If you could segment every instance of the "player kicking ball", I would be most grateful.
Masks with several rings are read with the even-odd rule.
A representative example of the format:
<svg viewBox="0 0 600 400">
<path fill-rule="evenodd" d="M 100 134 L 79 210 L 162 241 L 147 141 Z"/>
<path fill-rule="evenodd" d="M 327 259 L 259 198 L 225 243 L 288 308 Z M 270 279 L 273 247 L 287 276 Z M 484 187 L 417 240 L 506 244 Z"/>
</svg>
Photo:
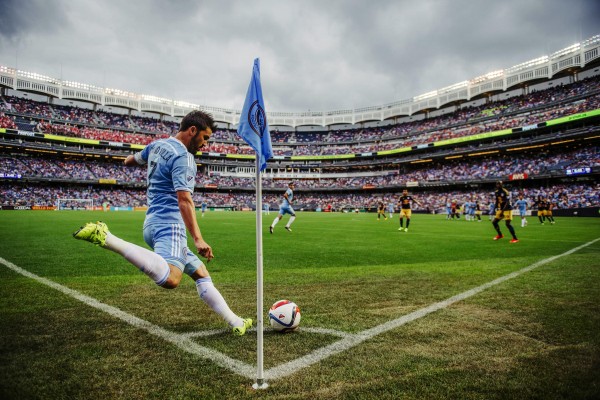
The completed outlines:
<svg viewBox="0 0 600 400">
<path fill-rule="evenodd" d="M 126 166 L 148 165 L 147 182 L 148 209 L 143 228 L 144 240 L 153 251 L 123 240 L 109 232 L 107 225 L 102 222 L 88 223 L 72 234 L 75 238 L 87 241 L 119 254 L 145 274 L 159 286 L 166 289 L 172 289 L 178 286 L 184 273 L 194 280 L 199 297 L 231 326 L 235 335 L 244 335 L 252 325 L 252 319 L 248 318 L 244 319 L 233 313 L 219 291 L 214 285 L 205 264 L 187 246 L 187 230 L 193 238 L 197 252 L 209 262 L 214 256 L 211 246 L 203 240 L 197 221 L 194 202 L 192 198 L 197 170 L 194 154 L 208 141 L 212 133 L 216 128 L 212 116 L 200 111 L 192 111 L 182 119 L 179 131 L 174 137 L 153 142 L 134 155 L 129 155 L 124 162 Z"/>
</svg>

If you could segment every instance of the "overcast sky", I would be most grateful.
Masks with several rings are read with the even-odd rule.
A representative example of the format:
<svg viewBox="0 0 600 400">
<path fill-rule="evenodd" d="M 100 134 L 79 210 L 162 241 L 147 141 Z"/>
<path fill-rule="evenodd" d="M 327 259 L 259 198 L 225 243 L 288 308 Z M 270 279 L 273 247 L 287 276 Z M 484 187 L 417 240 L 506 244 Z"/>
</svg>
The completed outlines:
<svg viewBox="0 0 600 400">
<path fill-rule="evenodd" d="M 196 104 L 241 109 L 250 78 L 253 58 L 260 57 L 262 85 L 267 111 L 326 111 L 380 105 L 409 98 L 549 54 L 600 33 L 600 0 L 367 0 L 264 1 L 140 0 L 0 0 L 0 64 L 56 78 L 190 102 Z"/>
</svg>

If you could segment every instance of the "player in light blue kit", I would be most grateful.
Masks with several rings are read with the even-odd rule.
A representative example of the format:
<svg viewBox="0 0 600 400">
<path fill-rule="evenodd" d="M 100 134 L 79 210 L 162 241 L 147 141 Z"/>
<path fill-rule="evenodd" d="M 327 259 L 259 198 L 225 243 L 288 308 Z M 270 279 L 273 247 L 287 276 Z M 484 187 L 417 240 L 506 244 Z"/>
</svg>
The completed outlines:
<svg viewBox="0 0 600 400">
<path fill-rule="evenodd" d="M 395 202 L 392 200 L 390 200 L 387 207 L 388 207 L 388 210 L 389 218 L 392 219 L 394 213 L 395 207 Z"/>
<path fill-rule="evenodd" d="M 293 182 L 290 182 L 286 191 L 283 196 L 283 200 L 280 206 L 279 214 L 274 220 L 270 226 L 270 233 L 273 234 L 274 228 L 277 223 L 281 220 L 284 214 L 290 214 L 290 218 L 288 222 L 284 228 L 290 232 L 292 232 L 290 226 L 294 221 L 296 217 L 295 213 L 292 207 L 293 199 L 294 195 L 293 190 L 295 186 Z"/>
<path fill-rule="evenodd" d="M 203 218 L 205 214 L 207 208 L 207 204 L 205 200 L 203 200 L 201 204 L 201 217 Z"/>
<path fill-rule="evenodd" d="M 521 227 L 523 227 L 527 226 L 526 213 L 527 206 L 528 204 L 526 200 L 524 199 L 522 194 L 519 194 L 518 199 L 515 203 L 515 204 L 518 208 L 519 214 L 521 218 Z"/>
<path fill-rule="evenodd" d="M 495 214 L 496 210 L 496 205 L 494 201 L 491 201 L 489 205 L 489 220 L 491 221 L 493 218 Z"/>
<path fill-rule="evenodd" d="M 174 137 L 153 142 L 137 153 L 126 158 L 125 165 L 130 166 L 147 164 L 147 196 L 148 206 L 143 231 L 144 240 L 155 252 L 125 241 L 112 234 L 105 223 L 101 222 L 87 224 L 72 234 L 75 238 L 87 241 L 118 253 L 148 276 L 158 285 L 169 290 L 178 286 L 184 273 L 191 277 L 195 282 L 199 297 L 228 323 L 233 329 L 234 334 L 243 335 L 252 325 L 252 318 L 243 319 L 233 313 L 220 293 L 213 284 L 205 264 L 187 247 L 186 227 L 192 237 L 198 253 L 209 261 L 214 257 L 212 249 L 203 239 L 197 222 L 194 202 L 192 198 L 197 170 L 194 154 L 207 142 L 216 128 L 212 116 L 200 111 L 192 111 L 182 119 L 179 131 Z"/>
</svg>

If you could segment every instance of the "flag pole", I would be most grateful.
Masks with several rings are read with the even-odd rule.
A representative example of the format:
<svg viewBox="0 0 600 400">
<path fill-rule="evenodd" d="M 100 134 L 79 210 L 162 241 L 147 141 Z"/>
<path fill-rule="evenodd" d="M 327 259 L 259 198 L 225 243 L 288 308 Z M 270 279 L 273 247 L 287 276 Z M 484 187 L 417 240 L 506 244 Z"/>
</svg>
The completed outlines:
<svg viewBox="0 0 600 400">
<path fill-rule="evenodd" d="M 257 265 L 257 377 L 256 382 L 253 386 L 254 389 L 265 389 L 269 386 L 264 379 L 264 367 L 263 334 L 264 321 L 263 318 L 263 258 L 262 232 L 262 183 L 260 167 L 260 158 L 257 153 L 256 162 L 256 243 Z"/>
<path fill-rule="evenodd" d="M 263 332 L 264 328 L 263 313 L 263 257 L 262 234 L 262 190 L 261 171 L 265 169 L 268 161 L 273 155 L 269 130 L 260 81 L 260 61 L 257 57 L 254 61 L 252 76 L 241 113 L 238 129 L 238 135 L 255 150 L 256 154 L 256 244 L 257 266 L 257 313 L 256 317 L 257 327 L 257 376 L 256 383 L 252 385 L 254 389 L 266 389 L 268 385 L 264 379 L 263 350 Z"/>
</svg>

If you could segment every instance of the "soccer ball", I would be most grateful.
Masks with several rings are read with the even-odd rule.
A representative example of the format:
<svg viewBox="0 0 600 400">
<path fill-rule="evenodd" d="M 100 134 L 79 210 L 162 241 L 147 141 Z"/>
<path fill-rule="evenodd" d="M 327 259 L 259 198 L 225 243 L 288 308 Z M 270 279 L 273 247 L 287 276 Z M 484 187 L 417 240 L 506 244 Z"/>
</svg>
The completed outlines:
<svg viewBox="0 0 600 400">
<path fill-rule="evenodd" d="M 295 303 L 288 300 L 279 300 L 273 304 L 269 311 L 268 317 L 269 317 L 271 327 L 276 331 L 283 332 L 288 332 L 296 330 L 298 328 L 301 318 L 300 308 Z"/>
</svg>

